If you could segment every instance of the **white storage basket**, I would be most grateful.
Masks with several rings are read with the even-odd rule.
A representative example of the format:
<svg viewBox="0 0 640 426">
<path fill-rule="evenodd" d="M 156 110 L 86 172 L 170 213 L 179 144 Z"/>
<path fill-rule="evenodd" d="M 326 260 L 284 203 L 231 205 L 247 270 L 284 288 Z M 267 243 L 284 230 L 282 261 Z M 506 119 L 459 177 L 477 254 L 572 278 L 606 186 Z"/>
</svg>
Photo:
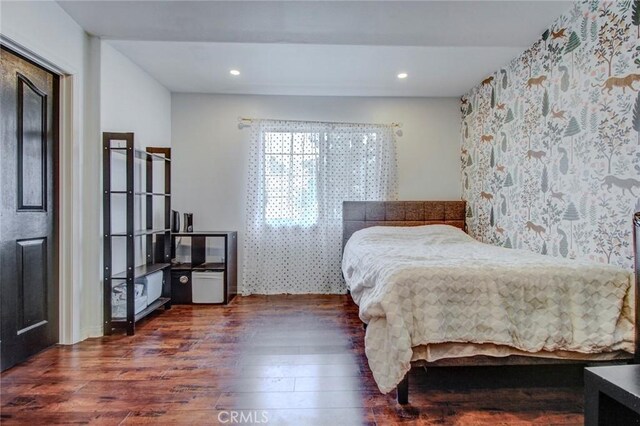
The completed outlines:
<svg viewBox="0 0 640 426">
<path fill-rule="evenodd" d="M 192 303 L 224 303 L 224 272 L 192 272 Z"/>
</svg>

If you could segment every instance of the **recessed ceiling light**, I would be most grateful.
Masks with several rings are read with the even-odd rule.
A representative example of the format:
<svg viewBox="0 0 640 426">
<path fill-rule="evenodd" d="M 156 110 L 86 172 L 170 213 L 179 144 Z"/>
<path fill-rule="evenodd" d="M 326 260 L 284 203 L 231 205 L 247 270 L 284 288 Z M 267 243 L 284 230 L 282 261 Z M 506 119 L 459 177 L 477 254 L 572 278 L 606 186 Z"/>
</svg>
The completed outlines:
<svg viewBox="0 0 640 426">
<path fill-rule="evenodd" d="M 408 74 L 404 72 L 397 74 L 397 78 L 402 79 L 404 79 L 408 77 Z"/>
<path fill-rule="evenodd" d="M 234 76 L 236 76 L 240 75 L 240 71 L 235 69 L 231 69 L 233 70 L 230 70 L 230 74 Z"/>
</svg>

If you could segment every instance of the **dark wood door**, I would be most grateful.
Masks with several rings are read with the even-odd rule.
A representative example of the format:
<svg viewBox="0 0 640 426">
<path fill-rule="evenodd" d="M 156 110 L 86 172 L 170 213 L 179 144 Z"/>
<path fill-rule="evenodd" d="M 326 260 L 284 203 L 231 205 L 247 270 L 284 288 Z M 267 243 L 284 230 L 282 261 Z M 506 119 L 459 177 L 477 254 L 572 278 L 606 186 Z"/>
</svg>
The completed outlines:
<svg viewBox="0 0 640 426">
<path fill-rule="evenodd" d="M 0 51 L 0 285 L 0 370 L 5 370 L 58 341 L 58 262 L 57 221 L 58 81 L 57 76 L 2 47 Z"/>
</svg>

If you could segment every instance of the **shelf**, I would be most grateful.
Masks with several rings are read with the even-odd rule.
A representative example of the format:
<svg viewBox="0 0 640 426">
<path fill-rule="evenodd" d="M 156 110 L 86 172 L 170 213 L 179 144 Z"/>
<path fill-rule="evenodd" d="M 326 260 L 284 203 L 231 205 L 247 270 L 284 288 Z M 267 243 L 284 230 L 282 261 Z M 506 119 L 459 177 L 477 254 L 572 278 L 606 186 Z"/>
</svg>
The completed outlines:
<svg viewBox="0 0 640 426">
<path fill-rule="evenodd" d="M 186 263 L 172 263 L 171 267 L 172 271 L 189 271 L 193 269 L 193 267 L 192 263 L 188 263 L 184 262 Z"/>
<path fill-rule="evenodd" d="M 172 271 L 225 271 L 225 262 L 206 262 L 194 265 L 191 263 L 172 263 Z"/>
<path fill-rule="evenodd" d="M 136 322 L 148 315 L 150 313 L 169 302 L 170 302 L 171 299 L 167 297 L 160 297 L 160 298 L 156 300 L 149 305 L 144 309 L 137 314 L 135 316 L 135 320 Z"/>
<path fill-rule="evenodd" d="M 135 237 L 163 233 L 170 232 L 170 229 L 152 229 L 148 230 L 140 230 L 134 231 L 134 235 Z M 111 236 L 114 237 L 126 237 L 129 235 L 126 233 L 112 233 Z"/>
<path fill-rule="evenodd" d="M 232 236 L 237 234 L 237 231 L 194 231 L 192 232 L 184 232 L 172 233 L 172 236 L 181 237 L 219 237 Z"/>
<path fill-rule="evenodd" d="M 153 161 L 162 161 L 171 162 L 171 159 L 158 154 L 152 153 L 137 149 L 134 149 L 135 156 L 136 158 L 145 160 L 150 159 Z M 111 150 L 126 156 L 127 147 L 110 147 Z"/>
<path fill-rule="evenodd" d="M 135 323 L 148 315 L 152 312 L 171 301 L 171 299 L 167 297 L 160 297 L 150 304 L 144 309 L 135 315 L 134 319 Z M 114 317 L 111 321 L 113 325 L 118 325 L 121 327 L 126 326 L 127 322 L 126 318 L 122 317 Z"/>
<path fill-rule="evenodd" d="M 195 271 L 203 271 L 207 270 L 220 271 L 224 271 L 225 269 L 225 265 L 224 263 L 216 262 L 206 262 L 195 266 L 193 266 L 192 270 Z"/>
<path fill-rule="evenodd" d="M 171 194 L 164 193 L 144 192 L 135 192 L 134 195 L 139 196 L 156 196 L 171 197 Z M 111 194 L 119 194 L 126 195 L 128 191 L 110 191 Z"/>
<path fill-rule="evenodd" d="M 135 195 L 148 196 L 155 196 L 170 197 L 171 195 L 172 194 L 163 193 L 145 192 L 136 192 Z"/>
<path fill-rule="evenodd" d="M 171 263 L 156 263 L 152 264 L 147 264 L 139 266 L 134 269 L 134 279 L 146 276 L 158 271 L 163 270 L 171 266 Z M 112 276 L 112 279 L 122 280 L 127 278 L 126 272 L 121 272 Z"/>
<path fill-rule="evenodd" d="M 142 156 L 138 158 L 150 158 L 155 161 L 162 161 L 171 162 L 171 159 L 158 154 L 146 152 L 147 151 L 139 151 L 135 154 L 138 155 Z"/>
<path fill-rule="evenodd" d="M 171 201 L 170 187 L 171 149 L 167 147 L 155 147 L 137 148 L 134 139 L 134 132 L 102 132 L 103 146 L 103 249 L 104 263 L 103 301 L 104 333 L 108 335 L 117 329 L 124 329 L 128 335 L 135 335 L 136 322 L 161 306 L 171 307 L 171 281 L 167 282 L 165 278 L 171 266 L 168 262 L 170 257 L 169 247 L 170 240 L 169 217 Z M 130 303 L 135 304 L 135 300 L 129 300 L 136 281 L 155 273 L 162 276 L 161 297 L 151 303 L 136 315 Z M 126 318 L 112 318 L 113 284 L 127 287 Z M 127 183 L 112 187 L 112 177 L 115 172 Z M 137 266 L 134 259 L 142 257 L 146 259 L 147 264 Z M 162 212 L 164 220 L 154 223 L 155 215 Z M 161 173 L 164 183 L 159 179 L 154 179 L 154 173 Z M 117 219 L 117 228 L 113 229 L 114 219 Z M 122 245 L 126 246 L 126 252 L 122 252 Z M 124 206 L 120 203 L 124 200 L 128 202 Z M 118 251 L 113 250 L 116 242 Z M 141 187 L 135 184 L 142 181 Z"/>
</svg>

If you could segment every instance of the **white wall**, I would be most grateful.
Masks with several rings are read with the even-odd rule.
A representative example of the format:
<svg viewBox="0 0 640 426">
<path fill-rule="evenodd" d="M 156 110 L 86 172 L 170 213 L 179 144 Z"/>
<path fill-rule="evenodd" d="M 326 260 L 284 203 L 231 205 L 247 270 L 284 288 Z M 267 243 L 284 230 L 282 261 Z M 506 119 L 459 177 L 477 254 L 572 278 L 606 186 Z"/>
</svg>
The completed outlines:
<svg viewBox="0 0 640 426">
<path fill-rule="evenodd" d="M 381 123 L 402 122 L 403 137 L 397 138 L 398 154 L 399 196 L 404 200 L 443 199 L 460 199 L 459 99 L 450 98 L 365 98 L 180 94 L 173 93 L 172 98 L 172 189 L 173 193 L 172 208 L 181 212 L 193 212 L 195 230 L 237 230 L 240 234 L 240 251 L 242 251 L 242 236 L 244 229 L 246 161 L 248 157 L 250 129 L 238 130 L 238 117 Z"/>
<path fill-rule="evenodd" d="M 133 132 L 135 145 L 141 149 L 151 146 L 171 146 L 171 95 L 168 90 L 106 41 L 102 41 L 100 51 L 100 110 L 101 132 Z M 112 224 L 114 232 L 126 230 L 126 197 L 115 194 L 112 198 Z M 112 155 L 112 185 L 120 185 L 117 189 L 124 190 L 126 186 L 126 178 L 125 156 Z M 112 239 L 113 250 L 112 267 L 115 274 L 126 269 L 126 248 L 124 239 Z M 138 196 L 135 201 L 136 210 L 134 228 L 139 229 L 144 228 L 144 199 Z M 154 164 L 154 187 L 160 192 L 164 182 L 162 162 Z M 144 190 L 144 162 L 136 161 L 136 190 Z M 161 228 L 163 198 L 155 198 L 154 215 L 155 228 Z M 136 238 L 136 264 L 142 264 L 146 262 L 144 254 L 145 242 L 144 238 Z M 102 307 L 102 291 L 96 293 L 95 306 Z M 103 282 L 97 282 L 96 287 L 101 288 Z"/>
<path fill-rule="evenodd" d="M 101 41 L 100 102 L 101 130 L 108 132 L 134 132 L 136 145 L 142 148 L 149 146 L 171 146 L 171 95 L 169 91 L 147 73 L 117 50 L 106 41 Z"/>
<path fill-rule="evenodd" d="M 76 342 L 96 332 L 86 320 L 95 309 L 90 300 L 90 285 L 99 280 L 100 270 L 96 253 L 100 253 L 99 225 L 100 205 L 96 203 L 100 189 L 99 185 L 100 153 L 98 118 L 98 101 L 95 90 L 87 90 L 95 85 L 96 69 L 92 65 L 92 40 L 54 1 L 34 2 L 22 2 L 2 1 L 0 5 L 0 31 L 4 41 L 20 51 L 37 57 L 44 63 L 64 74 L 62 98 L 66 101 L 62 111 L 69 110 L 68 121 L 63 122 L 61 146 L 61 174 L 62 184 L 60 225 L 62 233 L 60 289 L 61 293 L 60 340 L 63 344 Z"/>
</svg>

